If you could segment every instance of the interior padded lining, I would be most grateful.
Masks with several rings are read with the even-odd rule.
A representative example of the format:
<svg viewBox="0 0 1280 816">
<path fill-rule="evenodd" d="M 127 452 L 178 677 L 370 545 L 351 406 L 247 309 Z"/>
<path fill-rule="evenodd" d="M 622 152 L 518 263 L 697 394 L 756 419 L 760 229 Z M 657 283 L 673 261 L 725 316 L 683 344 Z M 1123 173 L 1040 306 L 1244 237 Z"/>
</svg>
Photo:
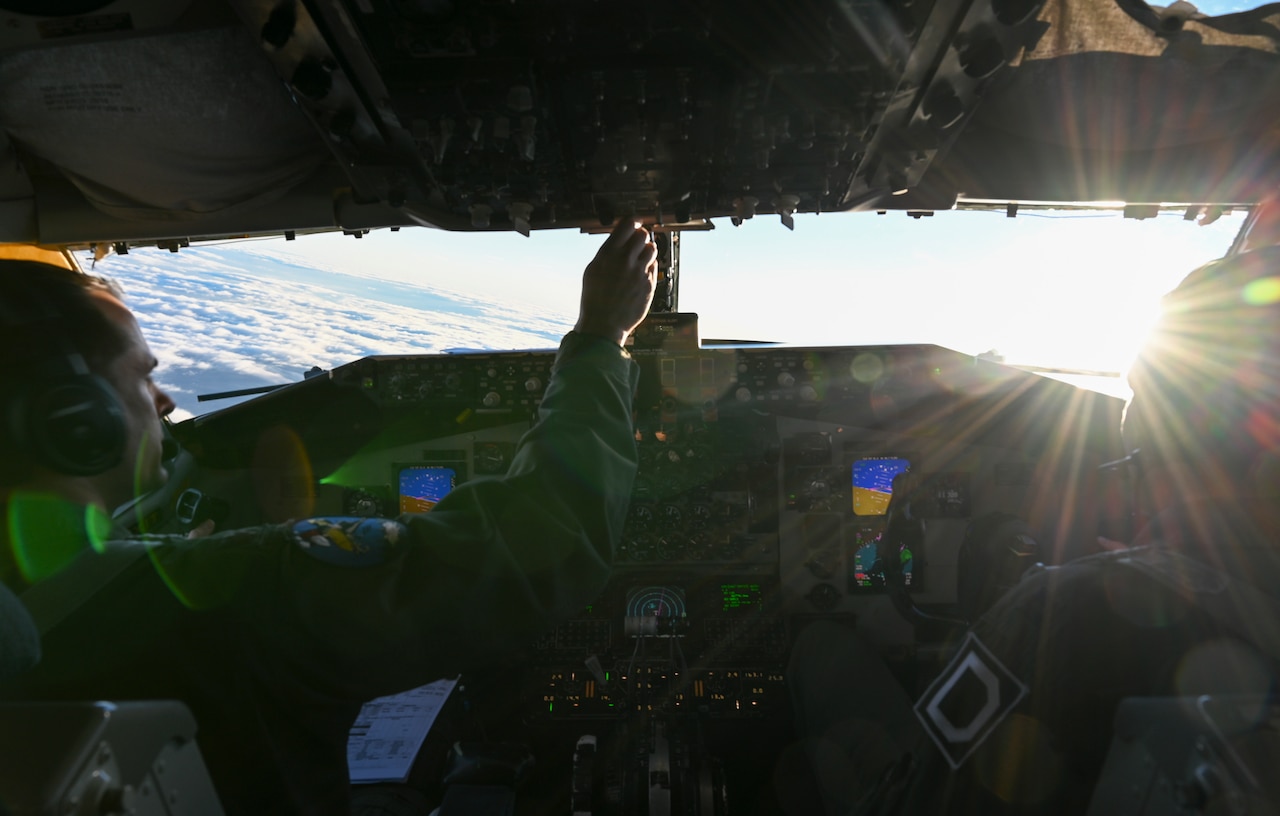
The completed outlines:
<svg viewBox="0 0 1280 816">
<path fill-rule="evenodd" d="M 1091 52 L 1126 54 L 1133 56 L 1209 60 L 1230 57 L 1235 49 L 1249 49 L 1272 54 L 1280 53 L 1280 3 L 1273 3 L 1240 13 L 1210 17 L 1196 12 L 1177 26 L 1165 27 L 1158 33 L 1126 12 L 1117 0 L 1048 0 L 1037 16 L 1040 21 L 1049 24 L 1048 31 L 1026 55 L 1028 60 L 1042 60 Z M 1169 11 L 1151 9 L 1153 23 Z"/>
<path fill-rule="evenodd" d="M 1024 62 L 1018 70 L 1003 78 L 1000 92 L 986 99 L 975 117 L 973 133 L 989 128 L 1022 138 L 1087 150 L 1152 150 L 1229 141 L 1247 129 L 1264 130 L 1269 126 L 1257 118 L 1271 113 L 1259 105 L 1257 99 L 1280 93 L 1280 59 L 1271 54 L 1236 52 L 1232 63 L 1210 71 L 1195 62 L 1169 58 L 1145 58 L 1113 53 L 1084 54 L 1047 61 Z M 1046 89 L 1053 89 L 1056 104 L 1045 104 Z"/>
<path fill-rule="evenodd" d="M 74 46 L 18 52 L 0 57 L 0 125 L 22 149 L 55 165 L 102 211 L 119 218 L 181 220 L 263 203 L 281 195 L 315 170 L 329 155 L 312 126 L 290 98 L 284 84 L 248 34 L 238 27 L 78 44 Z"/>
</svg>

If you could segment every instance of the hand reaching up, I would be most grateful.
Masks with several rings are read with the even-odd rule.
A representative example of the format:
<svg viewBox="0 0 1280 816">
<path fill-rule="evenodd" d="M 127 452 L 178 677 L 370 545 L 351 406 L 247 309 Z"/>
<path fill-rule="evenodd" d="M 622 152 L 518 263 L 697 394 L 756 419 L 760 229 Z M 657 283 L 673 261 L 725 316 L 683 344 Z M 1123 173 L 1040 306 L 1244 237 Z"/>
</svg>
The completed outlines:
<svg viewBox="0 0 1280 816">
<path fill-rule="evenodd" d="M 648 231 L 635 222 L 625 219 L 617 224 L 584 272 L 579 316 L 574 331 L 609 339 L 622 347 L 626 337 L 647 315 L 655 291 L 657 267 L 657 250 Z"/>
</svg>

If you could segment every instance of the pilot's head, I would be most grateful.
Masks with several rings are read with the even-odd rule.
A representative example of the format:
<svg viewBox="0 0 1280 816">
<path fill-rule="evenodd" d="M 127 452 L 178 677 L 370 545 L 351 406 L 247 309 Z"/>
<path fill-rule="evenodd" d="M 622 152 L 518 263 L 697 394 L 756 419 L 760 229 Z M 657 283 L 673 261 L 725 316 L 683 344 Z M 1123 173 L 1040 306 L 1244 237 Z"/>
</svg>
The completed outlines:
<svg viewBox="0 0 1280 816">
<path fill-rule="evenodd" d="M 109 511 L 162 483 L 166 475 L 161 460 L 163 432 L 161 419 L 175 408 L 172 400 L 150 378 L 156 361 L 117 289 L 102 279 L 41 263 L 0 259 L 0 459 L 0 497 L 16 489 L 44 490 Z"/>
<path fill-rule="evenodd" d="M 1139 450 L 1144 472 L 1154 472 L 1153 488 L 1166 494 L 1153 497 L 1158 504 L 1163 500 L 1270 495 L 1276 491 L 1276 462 L 1280 460 L 1280 246 L 1247 252 L 1197 268 L 1163 301 L 1161 318 L 1129 375 L 1134 395 L 1125 413 L 1123 430 L 1126 447 Z"/>
</svg>

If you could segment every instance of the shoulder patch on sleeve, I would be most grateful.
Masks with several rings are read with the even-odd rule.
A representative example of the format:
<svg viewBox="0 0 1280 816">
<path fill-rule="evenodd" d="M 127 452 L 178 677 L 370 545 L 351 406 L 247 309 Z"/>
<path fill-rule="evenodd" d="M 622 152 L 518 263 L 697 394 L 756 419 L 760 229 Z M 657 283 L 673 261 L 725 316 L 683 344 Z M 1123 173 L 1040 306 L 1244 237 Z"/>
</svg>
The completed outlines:
<svg viewBox="0 0 1280 816">
<path fill-rule="evenodd" d="M 1028 693 L 1026 685 L 1013 675 L 971 631 L 954 657 L 928 688 L 914 707 L 915 714 L 931 738 L 942 752 L 953 770 L 959 768 L 999 724 Z"/>
<path fill-rule="evenodd" d="M 397 521 L 379 518 L 347 517 L 311 518 L 297 522 L 292 527 L 294 542 L 309 555 L 319 560 L 341 566 L 376 566 L 388 560 L 395 545 L 408 536 L 408 529 Z"/>
</svg>

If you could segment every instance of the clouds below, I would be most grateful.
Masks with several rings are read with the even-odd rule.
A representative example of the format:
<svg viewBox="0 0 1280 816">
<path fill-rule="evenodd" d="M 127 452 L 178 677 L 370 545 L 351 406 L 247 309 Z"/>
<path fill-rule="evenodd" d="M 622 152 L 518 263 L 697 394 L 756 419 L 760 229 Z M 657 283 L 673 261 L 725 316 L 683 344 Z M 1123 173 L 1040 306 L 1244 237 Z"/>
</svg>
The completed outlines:
<svg viewBox="0 0 1280 816">
<path fill-rule="evenodd" d="M 552 348 L 573 322 L 569 313 L 551 314 L 544 308 L 496 302 L 460 293 L 368 278 L 302 265 L 287 256 L 246 245 L 190 248 L 176 254 L 145 248 L 100 264 L 96 270 L 119 281 L 160 363 L 158 379 L 178 403 L 182 415 L 203 413 L 235 403 L 233 399 L 199 403 L 196 395 L 298 381 L 313 365 L 326 369 L 369 355 L 439 353 L 451 348 Z"/>
</svg>

